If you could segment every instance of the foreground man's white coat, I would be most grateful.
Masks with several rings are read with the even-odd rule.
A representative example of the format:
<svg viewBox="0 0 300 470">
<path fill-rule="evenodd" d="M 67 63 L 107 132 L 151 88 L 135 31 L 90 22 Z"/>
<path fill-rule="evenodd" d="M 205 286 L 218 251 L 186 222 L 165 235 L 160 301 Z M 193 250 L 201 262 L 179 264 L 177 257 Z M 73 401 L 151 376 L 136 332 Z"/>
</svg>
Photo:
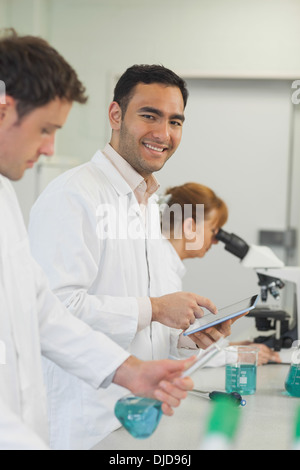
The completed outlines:
<svg viewBox="0 0 300 470">
<path fill-rule="evenodd" d="M 30 254 L 28 239 L 16 196 L 9 181 L 0 175 L 0 216 L 1 220 L 0 245 L 0 338 L 6 349 L 6 364 L 0 364 L 0 449 L 46 449 L 48 442 L 48 428 L 46 403 L 41 362 L 41 353 L 67 370 L 84 380 L 92 387 L 98 388 L 108 376 L 127 359 L 128 353 L 108 339 L 105 335 L 92 331 L 87 325 L 73 317 L 62 305 L 52 293 L 48 286 L 45 276 Z"/>
</svg>

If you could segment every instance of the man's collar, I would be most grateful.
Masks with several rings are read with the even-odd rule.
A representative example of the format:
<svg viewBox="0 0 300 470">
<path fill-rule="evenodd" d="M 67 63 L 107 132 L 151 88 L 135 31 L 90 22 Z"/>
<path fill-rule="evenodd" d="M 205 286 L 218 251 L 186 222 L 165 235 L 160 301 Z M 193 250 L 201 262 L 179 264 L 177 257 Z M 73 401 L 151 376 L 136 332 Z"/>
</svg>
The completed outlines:
<svg viewBox="0 0 300 470">
<path fill-rule="evenodd" d="M 107 144 L 102 152 L 106 157 L 114 166 L 122 176 L 130 187 L 134 193 L 140 188 L 144 187 L 149 197 L 153 194 L 158 190 L 160 186 L 157 180 L 154 175 L 150 175 L 146 182 L 143 177 L 120 155 L 118 154 L 110 144 Z"/>
</svg>

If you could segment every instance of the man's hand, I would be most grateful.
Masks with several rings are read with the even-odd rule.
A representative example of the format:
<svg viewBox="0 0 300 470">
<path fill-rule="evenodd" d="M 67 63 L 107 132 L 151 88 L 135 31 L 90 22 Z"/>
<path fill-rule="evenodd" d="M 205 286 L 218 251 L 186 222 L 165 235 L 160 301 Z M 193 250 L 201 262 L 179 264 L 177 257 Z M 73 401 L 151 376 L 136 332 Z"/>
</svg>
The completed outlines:
<svg viewBox="0 0 300 470">
<path fill-rule="evenodd" d="M 156 321 L 170 327 L 184 330 L 194 323 L 195 319 L 202 317 L 204 312 L 201 307 L 205 307 L 214 314 L 217 313 L 217 309 L 211 300 L 193 293 L 177 292 L 178 293 L 171 294 L 156 298 L 150 298 L 152 306 L 152 321 Z"/>
<path fill-rule="evenodd" d="M 137 396 L 143 396 L 156 399 L 162 402 L 162 410 L 164 414 L 171 416 L 174 408 L 179 406 L 182 399 L 186 398 L 187 392 L 193 389 L 194 385 L 192 380 L 188 377 L 182 378 L 181 375 L 186 370 L 194 363 L 195 357 L 180 361 L 174 360 L 146 361 L 142 361 L 131 355 L 117 370 L 113 380 L 115 384 L 120 385 L 128 389 Z"/>
<path fill-rule="evenodd" d="M 208 328 L 205 330 L 200 331 L 190 335 L 189 336 L 194 343 L 201 349 L 205 349 L 223 337 L 228 337 L 231 333 L 231 320 L 227 321 L 213 327 Z"/>
<path fill-rule="evenodd" d="M 209 346 L 223 337 L 228 337 L 231 333 L 231 327 L 233 323 L 244 316 L 246 316 L 248 312 L 247 312 L 232 319 L 226 321 L 217 325 L 195 333 L 190 335 L 189 336 L 199 348 L 204 349 L 208 348 Z"/>
</svg>

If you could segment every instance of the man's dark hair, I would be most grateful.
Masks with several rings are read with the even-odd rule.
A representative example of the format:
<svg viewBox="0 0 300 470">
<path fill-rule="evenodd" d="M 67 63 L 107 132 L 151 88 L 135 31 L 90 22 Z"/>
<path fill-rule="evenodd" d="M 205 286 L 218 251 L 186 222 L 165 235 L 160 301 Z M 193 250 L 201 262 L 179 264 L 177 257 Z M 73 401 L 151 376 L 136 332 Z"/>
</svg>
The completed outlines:
<svg viewBox="0 0 300 470">
<path fill-rule="evenodd" d="M 0 32 L 0 78 L 5 84 L 6 94 L 14 98 L 17 102 L 17 111 L 20 119 L 36 108 L 43 106 L 57 98 L 64 99 L 70 102 L 86 103 L 87 99 L 85 88 L 78 78 L 77 74 L 61 55 L 42 38 L 31 36 L 20 36 L 12 29 L 7 29 Z"/>
<path fill-rule="evenodd" d="M 124 116 L 129 102 L 133 95 L 135 87 L 140 83 L 149 84 L 156 83 L 163 84 L 167 86 L 174 86 L 179 88 L 182 94 L 185 108 L 188 97 L 188 90 L 185 81 L 169 69 L 161 65 L 134 65 L 126 70 L 119 80 L 115 88 L 113 101 L 117 102 L 121 108 L 123 116 Z"/>
</svg>

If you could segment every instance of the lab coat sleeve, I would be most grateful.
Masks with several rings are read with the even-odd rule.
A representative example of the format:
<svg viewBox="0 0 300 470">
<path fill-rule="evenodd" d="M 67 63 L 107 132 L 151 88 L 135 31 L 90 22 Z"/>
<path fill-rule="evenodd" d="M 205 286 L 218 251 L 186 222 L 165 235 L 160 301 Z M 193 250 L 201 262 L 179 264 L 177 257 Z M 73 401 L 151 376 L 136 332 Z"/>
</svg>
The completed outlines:
<svg viewBox="0 0 300 470">
<path fill-rule="evenodd" d="M 190 357 L 194 355 L 198 355 L 202 350 L 198 348 L 194 342 L 190 339 L 188 337 L 184 337 L 179 331 L 175 329 L 171 329 L 171 342 L 170 355 L 172 358 L 183 359 Z M 226 364 L 225 351 L 223 350 L 213 357 L 205 367 L 221 367 Z"/>
<path fill-rule="evenodd" d="M 181 330 L 171 328 L 170 337 L 170 356 L 179 359 L 184 359 L 192 356 L 198 353 L 199 350 L 194 342 L 189 338 L 183 336 Z"/>
<path fill-rule="evenodd" d="M 111 382 L 117 368 L 129 357 L 128 353 L 101 332 L 96 332 L 83 322 L 72 315 L 61 303 L 52 292 L 49 287 L 48 282 L 43 272 L 36 262 L 32 259 L 33 267 L 35 272 L 37 299 L 37 306 L 39 314 L 39 328 L 42 354 L 68 372 L 89 383 L 92 387 L 97 389 L 101 386 L 108 386 Z M 109 383 L 106 382 L 109 377 Z"/>
<path fill-rule="evenodd" d="M 38 435 L 34 433 L 31 429 L 22 422 L 19 417 L 10 410 L 4 403 L 0 396 L 0 450 L 50 450 Z"/>
<path fill-rule="evenodd" d="M 75 317 L 79 318 L 96 330 L 102 332 L 125 349 L 128 349 L 137 332 L 139 320 L 139 299 L 132 297 L 114 297 L 110 295 L 100 295 L 90 294 L 98 273 L 101 262 L 101 257 L 106 255 L 96 235 L 97 225 L 96 209 L 92 202 L 89 206 L 88 195 L 85 199 L 77 190 L 73 192 L 61 190 L 47 194 L 43 194 L 31 211 L 29 227 L 29 234 L 32 254 L 45 272 L 49 280 L 51 289 L 59 299 Z"/>
</svg>

